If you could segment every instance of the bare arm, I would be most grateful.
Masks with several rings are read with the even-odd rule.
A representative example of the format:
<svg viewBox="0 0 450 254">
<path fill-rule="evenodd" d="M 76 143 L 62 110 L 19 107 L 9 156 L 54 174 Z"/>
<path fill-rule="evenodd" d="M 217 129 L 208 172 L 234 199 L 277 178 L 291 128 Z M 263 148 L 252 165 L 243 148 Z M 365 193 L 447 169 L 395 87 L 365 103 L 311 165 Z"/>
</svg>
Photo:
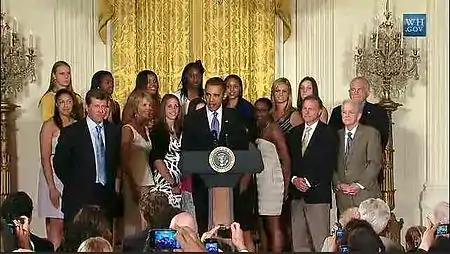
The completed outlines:
<svg viewBox="0 0 450 254">
<path fill-rule="evenodd" d="M 327 123 L 328 121 L 328 112 L 326 108 L 324 107 L 322 108 L 322 112 L 320 118 L 320 119 L 323 123 Z"/>
<path fill-rule="evenodd" d="M 41 128 L 40 135 L 40 155 L 41 163 L 45 179 L 50 190 L 51 189 L 56 189 L 56 187 L 53 175 L 53 171 L 51 163 L 52 143 L 52 139 L 53 135 L 52 130 L 51 120 L 44 122 Z"/>
<path fill-rule="evenodd" d="M 283 172 L 283 176 L 285 185 L 288 185 L 290 181 L 291 175 L 291 160 L 290 158 L 288 149 L 285 138 L 281 131 L 276 123 L 273 123 L 272 132 L 273 141 L 277 150 L 277 152 L 281 161 L 281 165 Z"/>
<path fill-rule="evenodd" d="M 122 159 L 121 161 L 122 163 L 121 168 L 123 172 L 122 172 L 130 184 L 132 186 L 136 186 L 136 183 L 132 173 L 132 166 L 130 165 L 131 161 L 131 147 L 134 136 L 132 131 L 129 127 L 125 126 L 122 127 L 121 140 L 121 155 Z"/>
<path fill-rule="evenodd" d="M 304 122 L 302 117 L 298 111 L 296 111 L 292 113 L 290 118 L 290 122 L 293 127 L 297 126 L 303 123 Z"/>
</svg>

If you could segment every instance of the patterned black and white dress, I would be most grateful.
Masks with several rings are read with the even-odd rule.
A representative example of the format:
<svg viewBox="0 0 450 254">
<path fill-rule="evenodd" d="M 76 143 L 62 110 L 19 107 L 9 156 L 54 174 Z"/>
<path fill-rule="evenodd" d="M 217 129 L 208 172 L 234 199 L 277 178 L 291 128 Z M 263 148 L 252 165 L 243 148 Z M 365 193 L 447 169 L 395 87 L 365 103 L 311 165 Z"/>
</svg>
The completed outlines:
<svg viewBox="0 0 450 254">
<path fill-rule="evenodd" d="M 179 164 L 181 152 L 181 137 L 167 133 L 163 126 L 159 125 L 153 134 L 154 140 L 156 141 L 154 149 L 155 153 L 152 159 L 154 160 L 161 159 L 163 160 L 171 176 L 177 184 L 180 184 L 181 172 L 179 168 Z M 169 201 L 170 205 L 174 207 L 181 208 L 181 194 L 175 194 L 172 192 L 172 188 L 169 182 L 155 169 L 154 172 L 154 178 L 156 189 L 167 194 Z"/>
</svg>

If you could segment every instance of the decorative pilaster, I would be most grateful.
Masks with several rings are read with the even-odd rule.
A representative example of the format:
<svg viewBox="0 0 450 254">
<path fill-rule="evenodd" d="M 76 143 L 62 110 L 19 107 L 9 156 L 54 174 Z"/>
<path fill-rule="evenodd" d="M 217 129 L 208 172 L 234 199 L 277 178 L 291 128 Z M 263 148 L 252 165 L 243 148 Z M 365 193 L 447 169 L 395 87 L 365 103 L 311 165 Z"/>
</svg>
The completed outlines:
<svg viewBox="0 0 450 254">
<path fill-rule="evenodd" d="M 298 15 L 297 38 L 297 66 L 298 80 L 293 80 L 295 91 L 297 93 L 298 84 L 304 76 L 311 76 L 315 78 L 319 85 L 319 94 L 324 103 L 328 107 L 334 106 L 334 98 L 334 72 L 335 68 L 334 63 L 334 20 L 335 0 L 326 1 L 305 0 L 303 1 L 297 1 L 297 11 L 302 15 Z"/>
<path fill-rule="evenodd" d="M 449 148 L 449 118 L 448 114 L 449 102 L 448 93 L 449 95 L 449 76 L 448 72 L 449 64 L 448 48 L 449 40 L 449 2 L 440 0 L 427 0 L 428 16 L 427 53 L 427 93 L 426 97 L 427 105 L 426 133 L 427 143 L 427 157 L 426 180 L 421 200 L 422 219 L 429 215 L 435 205 L 440 201 L 449 201 L 449 162 L 448 158 Z"/>
<path fill-rule="evenodd" d="M 72 77 L 72 83 L 75 91 L 83 96 L 90 86 L 91 78 L 94 71 L 94 36 L 98 36 L 95 30 L 96 17 L 95 16 L 95 5 L 96 1 L 76 1 L 56 0 L 54 31 L 55 31 L 55 61 L 61 60 L 66 61 L 71 65 Z"/>
</svg>

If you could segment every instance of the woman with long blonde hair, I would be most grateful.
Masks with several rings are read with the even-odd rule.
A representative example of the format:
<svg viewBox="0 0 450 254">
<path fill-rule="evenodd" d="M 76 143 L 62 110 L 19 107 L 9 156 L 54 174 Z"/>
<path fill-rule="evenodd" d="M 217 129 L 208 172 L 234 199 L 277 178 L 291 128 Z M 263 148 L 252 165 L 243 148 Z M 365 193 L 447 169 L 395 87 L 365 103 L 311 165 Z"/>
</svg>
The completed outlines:
<svg viewBox="0 0 450 254">
<path fill-rule="evenodd" d="M 74 92 L 72 84 L 71 71 L 71 67 L 67 62 L 63 61 L 58 61 L 53 64 L 50 76 L 50 83 L 48 88 L 41 98 L 38 105 L 41 111 L 41 117 L 44 122 L 51 118 L 54 114 L 54 109 L 55 105 L 54 98 L 57 91 L 61 89 L 66 89 L 74 93 L 76 98 L 73 105 L 74 109 L 73 113 L 73 117 L 77 119 L 81 119 L 84 115 L 83 105 L 83 101 L 80 95 Z"/>
<path fill-rule="evenodd" d="M 272 115 L 274 119 L 278 124 L 280 128 L 285 135 L 291 131 L 293 127 L 297 126 L 303 123 L 303 120 L 300 113 L 292 106 L 292 90 L 290 82 L 287 78 L 282 77 L 275 80 L 272 86 L 271 91 L 271 100 L 274 106 L 272 110 Z"/>
</svg>

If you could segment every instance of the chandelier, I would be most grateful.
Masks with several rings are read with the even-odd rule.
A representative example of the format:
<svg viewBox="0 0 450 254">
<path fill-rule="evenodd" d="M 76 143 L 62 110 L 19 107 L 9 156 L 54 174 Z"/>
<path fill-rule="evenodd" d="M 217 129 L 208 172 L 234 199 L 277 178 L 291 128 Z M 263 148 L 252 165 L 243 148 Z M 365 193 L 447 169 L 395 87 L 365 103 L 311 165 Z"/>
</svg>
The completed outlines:
<svg viewBox="0 0 450 254">
<path fill-rule="evenodd" d="M 17 19 L 11 19 L 3 10 L 1 13 L 1 57 L 0 75 L 1 85 L 1 102 L 11 101 L 15 99 L 17 94 L 23 91 L 24 86 L 29 82 L 34 82 L 36 79 L 36 65 L 35 61 L 36 57 L 35 50 L 36 45 L 35 38 L 31 32 L 30 33 L 27 47 L 25 38 L 21 36 L 19 32 Z"/>
<path fill-rule="evenodd" d="M 356 74 L 367 78 L 375 95 L 383 101 L 391 101 L 391 97 L 397 98 L 404 93 L 406 88 L 408 79 L 419 80 L 418 68 L 418 64 L 420 60 L 419 51 L 417 44 L 417 38 L 413 41 L 412 39 L 403 37 L 402 28 L 393 17 L 392 13 L 389 9 L 389 0 L 386 3 L 386 8 L 384 12 L 384 20 L 380 23 L 378 23 L 376 27 L 369 35 L 369 45 L 366 45 L 365 33 L 362 39 L 356 49 L 355 59 L 356 63 Z"/>
</svg>

